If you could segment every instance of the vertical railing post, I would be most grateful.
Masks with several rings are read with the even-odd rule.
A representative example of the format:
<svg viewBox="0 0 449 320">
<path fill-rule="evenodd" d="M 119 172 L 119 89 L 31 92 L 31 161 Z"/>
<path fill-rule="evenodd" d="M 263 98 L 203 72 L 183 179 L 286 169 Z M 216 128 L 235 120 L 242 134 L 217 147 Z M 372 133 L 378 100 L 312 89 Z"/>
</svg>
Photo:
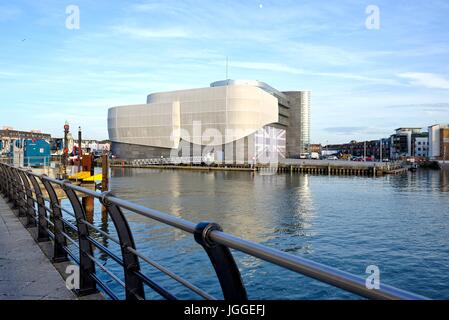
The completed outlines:
<svg viewBox="0 0 449 320">
<path fill-rule="evenodd" d="M 108 201 L 108 196 L 114 196 L 109 192 L 103 192 L 100 201 L 107 210 L 115 227 L 119 238 L 121 249 L 124 268 L 124 273 L 126 289 L 126 300 L 133 300 L 144 299 L 145 297 L 144 287 L 141 278 L 135 274 L 140 271 L 140 265 L 138 257 L 127 249 L 129 247 L 136 250 L 136 248 L 132 233 L 128 223 L 120 208 L 116 205 Z"/>
<path fill-rule="evenodd" d="M 3 164 L 2 165 L 2 192 L 6 198 L 8 196 L 8 192 L 9 188 L 8 187 L 9 181 L 9 177 L 7 171 L 7 165 Z"/>
<path fill-rule="evenodd" d="M 229 248 L 220 244 L 213 242 L 209 237 L 209 232 L 217 230 L 222 231 L 221 227 L 216 223 L 202 222 L 195 227 L 194 237 L 197 243 L 201 245 L 206 252 L 214 268 L 220 283 L 225 300 L 240 301 L 247 300 L 247 294 L 238 268 Z"/>
<path fill-rule="evenodd" d="M 26 216 L 27 218 L 26 223 L 26 227 L 33 227 L 37 226 L 35 216 L 36 218 L 34 207 L 33 195 L 29 181 L 27 175 L 24 171 L 19 171 L 20 176 L 21 175 L 25 190 L 26 198 Z"/>
<path fill-rule="evenodd" d="M 21 180 L 17 173 L 17 171 L 18 169 L 13 167 L 12 170 L 13 179 L 15 187 L 15 204 L 13 208 L 14 209 L 18 209 L 19 211 L 19 216 L 23 216 L 21 206 L 22 205 L 21 200 Z"/>
<path fill-rule="evenodd" d="M 38 182 L 34 175 L 30 173 L 27 173 L 28 177 L 33 185 L 34 191 L 36 198 L 38 214 L 38 232 L 37 241 L 42 242 L 49 241 L 48 226 L 48 222 L 46 219 L 47 216 L 45 206 L 45 202 L 43 198 L 42 192 Z"/>
<path fill-rule="evenodd" d="M 23 180 L 22 182 L 22 177 L 20 173 L 20 169 L 14 167 L 13 171 L 15 175 L 17 183 L 17 187 L 18 207 L 18 211 L 19 209 L 18 216 L 21 217 L 26 217 L 27 210 L 26 209 L 26 201 L 25 186 Z"/>
<path fill-rule="evenodd" d="M 5 187 L 4 194 L 7 199 L 8 203 L 10 200 L 10 182 L 9 169 L 8 165 L 4 165 L 4 174 L 5 180 L 4 185 Z"/>
<path fill-rule="evenodd" d="M 4 175 L 6 180 L 5 183 L 5 188 L 4 193 L 7 198 L 7 201 L 10 202 L 10 193 L 11 195 L 10 180 L 9 167 L 10 166 L 6 165 L 4 167 Z"/>
<path fill-rule="evenodd" d="M 14 188 L 14 202 L 13 209 L 19 209 L 19 214 L 20 212 L 20 182 L 16 172 L 16 168 L 12 167 L 11 170 L 14 185 L 13 190 Z"/>
<path fill-rule="evenodd" d="M 45 179 L 46 175 L 42 175 L 40 178 L 46 190 L 50 200 L 50 205 L 52 212 L 52 216 L 54 225 L 54 249 L 52 261 L 57 263 L 60 262 L 68 261 L 67 251 L 66 253 L 65 247 L 67 247 L 67 241 L 63 233 L 65 233 L 65 229 L 64 224 L 62 218 L 62 213 L 59 204 L 59 200 L 55 191 L 52 185 L 49 181 Z"/>
<path fill-rule="evenodd" d="M 10 191 L 11 193 L 10 183 L 9 166 L 7 165 L 3 165 L 3 175 L 5 180 L 4 181 L 4 188 L 3 193 L 7 199 L 8 202 L 10 202 Z"/>
<path fill-rule="evenodd" d="M 12 167 L 8 166 L 7 168 L 8 180 L 8 202 L 12 202 L 14 208 L 15 204 L 15 184 L 14 177 L 12 171 L 13 170 Z"/>
<path fill-rule="evenodd" d="M 7 176 L 5 174 L 5 165 L 2 163 L 0 163 L 0 190 L 3 195 L 5 195 L 5 191 L 7 190 L 6 186 L 7 180 Z"/>
<path fill-rule="evenodd" d="M 86 214 L 75 191 L 66 185 L 70 182 L 63 182 L 63 189 L 71 203 L 75 215 L 78 233 L 79 248 L 80 258 L 79 256 L 80 268 L 80 287 L 77 293 L 80 296 L 91 294 L 98 292 L 94 278 L 90 276 L 95 274 L 95 264 L 89 257 L 89 255 L 93 257 L 93 250 L 91 242 L 88 240 L 89 232 L 87 225 L 81 221 L 86 219 Z"/>
</svg>

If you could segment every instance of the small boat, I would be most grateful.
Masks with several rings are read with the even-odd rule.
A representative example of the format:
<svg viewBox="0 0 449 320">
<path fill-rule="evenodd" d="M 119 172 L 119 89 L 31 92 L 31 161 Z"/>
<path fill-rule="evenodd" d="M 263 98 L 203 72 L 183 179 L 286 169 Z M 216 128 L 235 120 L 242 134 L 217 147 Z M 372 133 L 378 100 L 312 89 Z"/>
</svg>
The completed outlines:
<svg viewBox="0 0 449 320">
<path fill-rule="evenodd" d="M 418 165 L 415 163 L 414 163 L 410 165 L 408 169 L 408 170 L 412 172 L 416 172 L 418 168 Z"/>
</svg>

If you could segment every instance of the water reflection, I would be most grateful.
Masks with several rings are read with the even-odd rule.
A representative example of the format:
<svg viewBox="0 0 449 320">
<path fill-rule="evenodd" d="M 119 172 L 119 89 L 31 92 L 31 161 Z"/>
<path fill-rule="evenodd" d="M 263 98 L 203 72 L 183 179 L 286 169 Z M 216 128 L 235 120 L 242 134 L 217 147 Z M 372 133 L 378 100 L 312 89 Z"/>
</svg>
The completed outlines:
<svg viewBox="0 0 449 320">
<path fill-rule="evenodd" d="M 262 179 L 251 174 L 242 175 L 234 172 L 198 172 L 136 169 L 128 171 L 133 183 L 128 185 L 129 180 L 123 178 L 123 171 L 114 171 L 111 186 L 116 195 L 135 201 L 143 205 L 163 211 L 194 222 L 207 221 L 214 221 L 225 226 L 227 232 L 246 237 L 256 241 L 264 241 L 267 234 L 272 234 L 272 228 L 268 227 L 273 225 L 273 216 L 266 213 L 266 206 L 273 206 L 276 195 L 271 188 L 273 181 L 265 180 L 256 184 L 258 188 L 247 188 L 253 184 L 255 179 Z M 148 219 L 140 216 L 131 216 L 131 221 L 148 223 Z M 121 178 L 116 180 L 116 173 Z M 162 232 L 166 232 L 165 228 L 161 227 Z M 278 179 L 286 179 L 279 176 Z"/>
<path fill-rule="evenodd" d="M 419 170 L 413 173 L 409 173 L 396 176 L 387 176 L 387 178 L 393 188 L 394 191 L 422 192 L 433 192 L 438 191 L 445 192 L 449 192 L 449 169 L 444 170 Z"/>
<path fill-rule="evenodd" d="M 448 169 L 442 170 L 440 172 L 440 191 L 443 192 L 449 192 L 449 167 Z"/>
<path fill-rule="evenodd" d="M 110 186 L 116 195 L 154 209 L 169 213 L 193 222 L 212 221 L 219 223 L 226 232 L 298 255 L 307 255 L 314 260 L 364 276 L 366 265 L 373 264 L 381 266 L 384 282 L 432 297 L 449 297 L 449 289 L 441 284 L 449 282 L 449 196 L 449 171 L 420 170 L 403 175 L 374 178 L 347 176 L 315 176 L 295 174 L 283 174 L 267 176 L 244 172 L 200 172 L 145 169 L 123 169 L 113 168 Z M 189 234 L 138 215 L 125 211 L 139 250 L 213 294 L 220 295 L 217 279 L 206 255 Z M 243 254 L 235 253 L 251 298 L 325 298 L 348 297 L 344 293 L 316 283 Z M 94 221 L 102 230 L 114 233 L 114 228 L 101 213 L 101 207 L 96 205 Z M 177 293 L 180 298 L 195 298 L 172 283 L 162 282 Z M 155 280 L 168 281 L 152 269 L 145 269 Z M 113 250 L 120 250 L 99 235 L 103 245 Z"/>
<path fill-rule="evenodd" d="M 263 242 L 275 237 L 276 233 L 296 233 L 304 236 L 304 230 L 310 227 L 314 214 L 313 198 L 310 192 L 308 176 L 298 175 L 282 175 L 264 176 L 246 173 L 226 172 L 190 172 L 176 171 L 172 172 L 153 170 L 137 169 L 133 174 L 134 189 L 126 190 L 125 194 L 121 185 L 112 185 L 116 194 L 127 198 L 131 193 L 140 195 L 136 200 L 141 204 L 163 211 L 194 222 L 207 221 L 214 221 L 224 226 L 227 232 L 259 242 Z M 148 219 L 138 216 L 132 216 L 132 221 L 148 222 Z M 167 232 L 167 228 L 161 226 L 160 232 Z"/>
</svg>

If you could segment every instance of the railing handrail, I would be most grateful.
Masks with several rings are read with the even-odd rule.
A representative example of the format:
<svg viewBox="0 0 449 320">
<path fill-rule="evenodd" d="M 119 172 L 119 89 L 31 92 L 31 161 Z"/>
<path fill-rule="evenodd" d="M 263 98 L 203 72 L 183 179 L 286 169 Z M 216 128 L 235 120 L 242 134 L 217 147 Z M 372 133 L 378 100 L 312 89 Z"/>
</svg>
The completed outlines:
<svg viewBox="0 0 449 320">
<path fill-rule="evenodd" d="M 333 286 L 369 299 L 399 299 L 416 300 L 427 299 L 426 297 L 412 293 L 387 285 L 381 284 L 379 289 L 371 289 L 367 288 L 365 279 L 347 272 L 298 256 L 235 236 L 224 232 L 215 224 L 204 225 L 199 235 L 199 225 L 184 219 L 119 198 L 108 192 L 102 193 L 72 184 L 68 181 L 57 180 L 44 175 L 35 173 L 5 164 L 0 164 L 0 168 L 4 166 L 10 167 L 40 179 L 60 186 L 65 190 L 70 190 L 99 199 L 103 203 L 126 209 L 138 214 L 195 235 L 195 239 L 207 250 L 217 244 L 226 248 L 230 248 L 290 270 Z M 202 236 L 203 243 L 197 238 Z"/>
</svg>

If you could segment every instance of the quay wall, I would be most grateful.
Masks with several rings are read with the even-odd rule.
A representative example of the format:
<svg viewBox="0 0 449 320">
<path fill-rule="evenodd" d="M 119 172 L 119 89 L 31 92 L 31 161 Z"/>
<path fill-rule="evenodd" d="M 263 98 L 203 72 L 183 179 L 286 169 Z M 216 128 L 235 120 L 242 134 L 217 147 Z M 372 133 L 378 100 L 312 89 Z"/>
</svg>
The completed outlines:
<svg viewBox="0 0 449 320">
<path fill-rule="evenodd" d="M 140 168 L 182 170 L 209 171 L 238 171 L 286 173 L 302 173 L 315 174 L 338 175 L 352 175 L 379 176 L 387 174 L 400 174 L 408 170 L 399 163 L 389 163 L 389 164 L 370 162 L 331 161 L 317 160 L 306 160 L 288 159 L 281 162 L 270 165 L 266 165 L 256 164 L 257 165 L 245 164 L 238 165 L 222 164 L 207 165 L 197 164 L 177 164 L 147 162 L 144 160 L 130 162 L 122 160 L 115 160 L 111 162 L 111 167 L 128 168 Z"/>
</svg>

